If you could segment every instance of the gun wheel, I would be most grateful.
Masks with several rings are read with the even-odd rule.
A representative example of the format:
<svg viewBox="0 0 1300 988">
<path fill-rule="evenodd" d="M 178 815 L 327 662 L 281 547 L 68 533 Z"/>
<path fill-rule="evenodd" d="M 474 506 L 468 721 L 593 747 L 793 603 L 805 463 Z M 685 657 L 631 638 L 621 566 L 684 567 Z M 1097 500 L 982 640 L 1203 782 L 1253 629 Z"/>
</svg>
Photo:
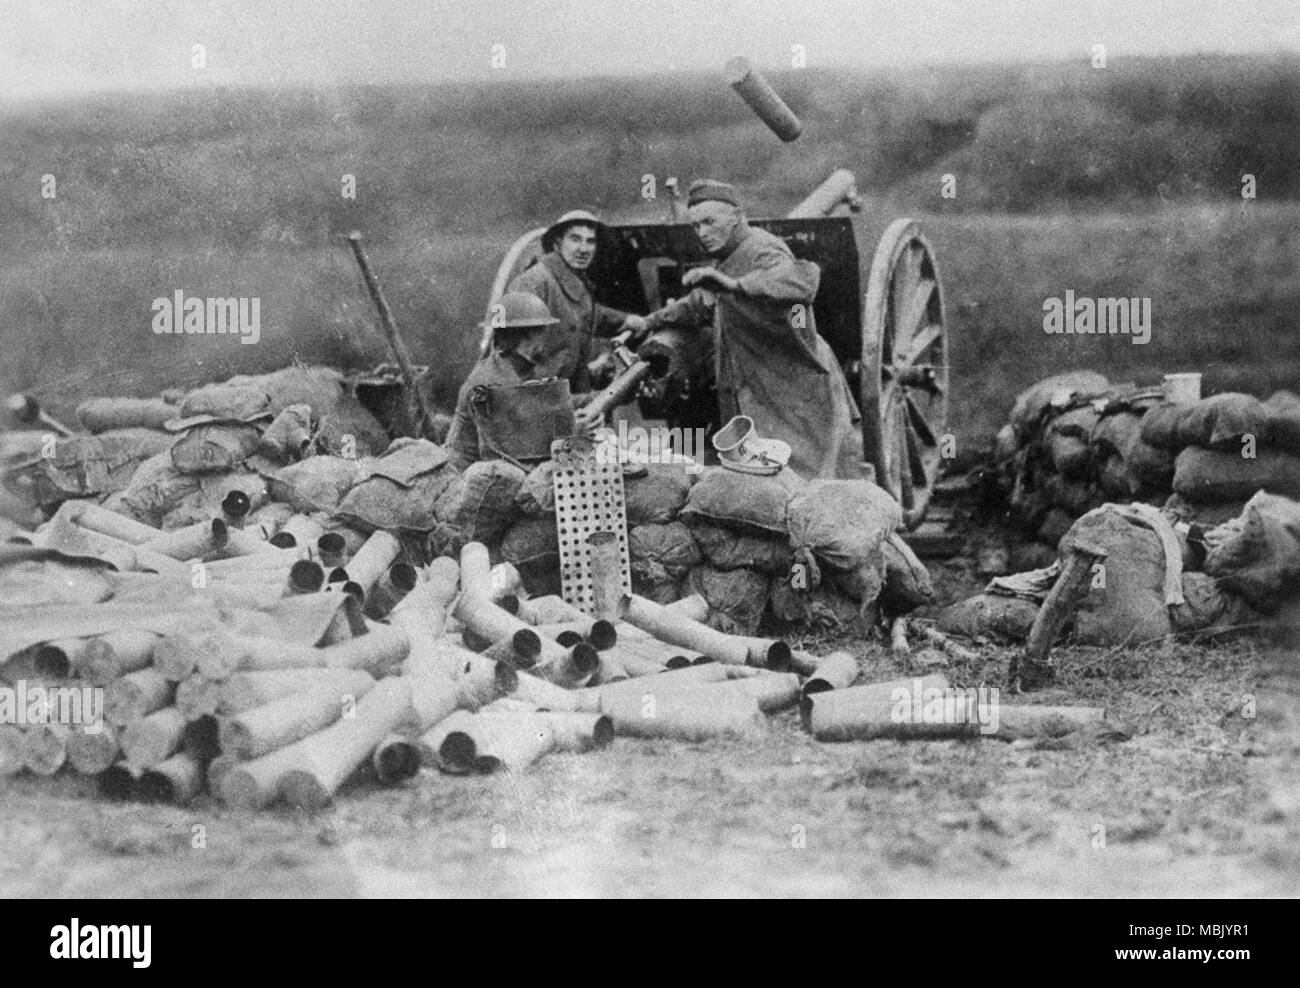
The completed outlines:
<svg viewBox="0 0 1300 988">
<path fill-rule="evenodd" d="M 899 501 L 908 530 L 917 527 L 925 516 L 941 463 L 941 445 L 947 426 L 949 374 L 947 334 L 939 271 L 932 248 L 914 220 L 898 219 L 887 228 L 873 257 L 864 304 L 860 387 L 865 459 L 875 466 L 877 482 Z"/>
</svg>

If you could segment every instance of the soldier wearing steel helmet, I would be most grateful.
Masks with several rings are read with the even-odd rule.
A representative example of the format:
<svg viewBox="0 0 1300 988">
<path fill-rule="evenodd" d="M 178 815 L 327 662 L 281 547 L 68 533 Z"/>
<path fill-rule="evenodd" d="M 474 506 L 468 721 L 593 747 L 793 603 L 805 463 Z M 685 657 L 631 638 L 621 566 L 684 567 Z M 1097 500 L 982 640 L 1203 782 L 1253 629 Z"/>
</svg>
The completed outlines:
<svg viewBox="0 0 1300 988">
<path fill-rule="evenodd" d="M 490 350 L 473 368 L 460 389 L 457 404 L 446 442 L 452 464 L 462 471 L 475 462 L 501 456 L 480 427 L 482 411 L 474 399 L 485 389 L 503 389 L 556 377 L 553 371 L 553 356 L 547 335 L 560 322 L 536 295 L 524 292 L 507 292 L 500 300 L 494 316 L 494 328 Z"/>
<path fill-rule="evenodd" d="M 584 210 L 573 210 L 559 217 L 546 231 L 542 238 L 543 255 L 511 281 L 508 291 L 529 293 L 541 298 L 557 321 L 538 338 L 538 366 L 546 375 L 568 379 L 575 394 L 592 390 L 587 365 L 595 355 L 593 345 L 595 338 L 613 336 L 624 330 L 639 332 L 644 329 L 644 318 L 605 306 L 595 300 L 587 272 L 596 254 L 598 236 L 603 226 L 594 214 Z"/>
</svg>

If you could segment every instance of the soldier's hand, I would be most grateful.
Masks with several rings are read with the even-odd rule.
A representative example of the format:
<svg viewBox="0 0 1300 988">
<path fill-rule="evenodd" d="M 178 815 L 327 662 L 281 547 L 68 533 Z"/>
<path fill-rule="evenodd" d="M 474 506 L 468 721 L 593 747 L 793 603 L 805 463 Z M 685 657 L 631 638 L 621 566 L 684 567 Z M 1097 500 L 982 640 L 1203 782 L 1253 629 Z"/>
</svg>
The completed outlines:
<svg viewBox="0 0 1300 988">
<path fill-rule="evenodd" d="M 649 324 L 646 317 L 634 314 L 629 314 L 623 322 L 621 329 L 630 334 L 630 338 L 629 342 L 635 342 L 639 340 L 649 332 Z"/>
<path fill-rule="evenodd" d="M 713 283 L 716 288 L 730 292 L 736 291 L 738 284 L 736 279 L 724 274 L 711 266 L 690 269 L 683 277 L 682 284 L 686 287 L 694 287 L 708 281 Z"/>
<path fill-rule="evenodd" d="M 602 424 L 603 415 L 588 406 L 577 410 L 574 419 L 575 432 L 589 435 Z"/>
</svg>

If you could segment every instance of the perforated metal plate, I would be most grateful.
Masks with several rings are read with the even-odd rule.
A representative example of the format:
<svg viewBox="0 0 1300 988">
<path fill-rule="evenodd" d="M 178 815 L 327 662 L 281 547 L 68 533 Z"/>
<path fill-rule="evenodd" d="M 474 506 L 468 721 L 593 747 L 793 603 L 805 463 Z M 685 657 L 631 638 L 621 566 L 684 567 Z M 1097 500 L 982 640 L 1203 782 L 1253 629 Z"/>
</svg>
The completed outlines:
<svg viewBox="0 0 1300 988">
<path fill-rule="evenodd" d="M 578 436 L 555 440 L 551 448 L 554 465 L 553 485 L 559 544 L 563 599 L 589 615 L 594 610 L 587 536 L 598 531 L 613 531 L 618 538 L 621 573 L 624 593 L 631 593 L 630 566 L 622 467 L 613 435 L 605 435 L 596 440 Z"/>
</svg>

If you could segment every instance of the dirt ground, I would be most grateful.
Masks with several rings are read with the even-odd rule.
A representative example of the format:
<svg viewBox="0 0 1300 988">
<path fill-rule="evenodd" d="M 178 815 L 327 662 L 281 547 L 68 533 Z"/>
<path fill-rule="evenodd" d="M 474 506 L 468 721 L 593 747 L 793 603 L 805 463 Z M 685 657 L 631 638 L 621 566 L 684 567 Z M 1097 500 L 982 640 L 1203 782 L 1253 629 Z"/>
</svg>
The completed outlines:
<svg viewBox="0 0 1300 988">
<path fill-rule="evenodd" d="M 1300 661 L 1294 650 L 1241 642 L 1211 648 L 1173 644 L 1114 654 L 1095 649 L 1059 650 L 1062 677 L 1032 701 L 1105 705 L 1107 726 L 1051 740 L 817 743 L 801 729 L 794 711 L 777 716 L 764 742 L 692 744 L 619 739 L 602 752 L 548 756 L 522 776 L 456 778 L 428 771 L 395 790 L 356 780 L 326 812 L 233 812 L 206 798 L 189 808 L 113 803 L 94 796 L 88 781 L 66 774 L 50 781 L 19 777 L 0 784 L 0 895 L 6 896 L 796 896 L 1294 896 L 1300 882 Z M 1007 653 L 985 649 L 981 665 L 947 670 L 958 684 L 1000 684 Z M 935 569 L 943 595 L 954 598 L 978 583 L 959 560 Z M 852 643 L 876 679 L 901 671 L 878 646 Z"/>
</svg>

